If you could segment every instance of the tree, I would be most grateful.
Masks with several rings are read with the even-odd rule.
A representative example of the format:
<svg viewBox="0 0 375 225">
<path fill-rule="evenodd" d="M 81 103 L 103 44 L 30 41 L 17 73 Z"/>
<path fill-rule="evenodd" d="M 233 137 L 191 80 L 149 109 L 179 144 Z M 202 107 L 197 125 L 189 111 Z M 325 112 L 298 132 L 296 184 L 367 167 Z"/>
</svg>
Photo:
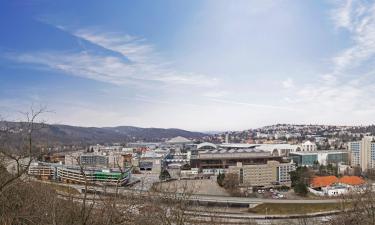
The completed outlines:
<svg viewBox="0 0 375 225">
<path fill-rule="evenodd" d="M 357 166 L 356 166 L 354 167 L 353 168 L 353 172 L 354 176 L 361 176 L 362 175 L 362 171 L 361 167 Z"/>
<path fill-rule="evenodd" d="M 298 168 L 294 171 L 291 171 L 290 174 L 291 179 L 292 183 L 292 187 L 298 183 L 303 183 L 307 185 L 309 185 L 311 178 L 313 174 L 313 173 L 309 168 L 304 166 L 305 167 L 296 167 Z"/>
<path fill-rule="evenodd" d="M 43 121 L 38 121 L 39 117 L 42 113 L 46 112 L 46 108 L 41 108 L 38 110 L 31 109 L 31 111 L 23 113 L 26 119 L 27 120 L 17 123 L 4 121 L 0 121 L 0 125 L 2 125 L 0 136 L 0 155 L 1 161 L 6 169 L 11 171 L 4 180 L 0 175 L 0 194 L 13 183 L 27 173 L 28 170 L 32 161 L 42 154 L 35 145 L 34 140 L 34 132 L 41 129 L 45 126 Z"/>
<path fill-rule="evenodd" d="M 292 186 L 294 190 L 297 195 L 305 196 L 308 192 L 308 188 L 307 188 L 310 183 L 310 181 L 312 176 L 312 172 L 309 168 L 305 167 L 299 167 L 294 171 L 290 172 L 291 179 L 292 183 Z"/>
<path fill-rule="evenodd" d="M 316 169 L 319 167 L 319 163 L 316 159 L 313 163 L 313 168 Z"/>
<path fill-rule="evenodd" d="M 225 175 L 224 173 L 219 173 L 219 175 L 217 177 L 217 182 L 219 185 L 219 186 L 223 187 L 224 183 Z"/>
<path fill-rule="evenodd" d="M 234 196 L 238 196 L 241 195 L 239 188 L 239 175 L 235 173 L 229 173 L 225 175 L 223 180 L 222 182 L 223 186 L 230 194 Z"/>
<path fill-rule="evenodd" d="M 164 169 L 165 170 L 162 170 L 159 176 L 159 179 L 162 180 L 167 180 L 171 178 L 171 177 L 168 171 Z"/>
<path fill-rule="evenodd" d="M 371 225 L 375 224 L 375 194 L 369 187 L 361 192 L 353 192 L 349 194 L 342 197 L 342 201 L 338 210 L 345 212 L 331 218 L 328 224 L 335 225 Z"/>
<path fill-rule="evenodd" d="M 301 182 L 298 182 L 298 183 L 294 185 L 293 189 L 296 194 L 302 196 L 306 196 L 308 192 L 308 190 L 307 185 Z"/>
</svg>

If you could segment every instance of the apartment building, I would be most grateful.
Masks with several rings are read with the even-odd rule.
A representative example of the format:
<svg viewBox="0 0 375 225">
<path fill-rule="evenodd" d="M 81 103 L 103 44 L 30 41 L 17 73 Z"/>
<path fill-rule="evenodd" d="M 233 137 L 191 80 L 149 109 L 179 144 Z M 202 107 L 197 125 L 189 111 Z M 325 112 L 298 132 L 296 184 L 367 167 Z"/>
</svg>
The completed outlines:
<svg viewBox="0 0 375 225">
<path fill-rule="evenodd" d="M 227 173 L 234 173 L 239 175 L 240 185 L 250 187 L 271 187 L 275 185 L 290 185 L 290 172 L 295 170 L 295 165 L 292 163 L 281 163 L 277 161 L 271 160 L 264 164 L 244 165 L 240 162 L 235 166 L 230 166 Z"/>
<path fill-rule="evenodd" d="M 354 142 L 350 142 L 348 145 L 348 149 L 350 153 L 350 158 L 351 166 L 355 166 L 359 167 L 363 170 L 361 171 L 366 171 L 369 169 L 374 169 L 375 167 L 375 137 L 373 136 L 364 136 L 361 141 Z"/>
</svg>

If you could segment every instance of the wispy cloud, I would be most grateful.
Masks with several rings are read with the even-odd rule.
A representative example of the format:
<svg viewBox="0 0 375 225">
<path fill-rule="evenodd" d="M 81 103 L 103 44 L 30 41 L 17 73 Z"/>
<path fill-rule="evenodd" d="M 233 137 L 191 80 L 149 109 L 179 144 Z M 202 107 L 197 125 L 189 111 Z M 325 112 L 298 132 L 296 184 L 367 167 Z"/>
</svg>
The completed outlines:
<svg viewBox="0 0 375 225">
<path fill-rule="evenodd" d="M 159 57 L 156 53 L 153 46 L 147 42 L 144 38 L 133 36 L 126 34 L 111 32 L 105 33 L 88 29 L 82 29 L 71 33 L 75 36 L 95 44 L 107 49 L 113 51 L 117 52 L 121 54 L 132 62 L 146 63 L 155 62 L 155 58 Z"/>
<path fill-rule="evenodd" d="M 353 46 L 344 50 L 333 59 L 334 65 L 334 74 L 338 74 L 344 72 L 346 70 L 360 65 L 367 60 L 374 57 L 375 53 L 375 3 L 370 1 L 354 0 L 348 0 L 344 1 L 338 1 L 336 9 L 332 11 L 332 18 L 337 28 L 346 29 L 351 35 L 353 42 Z"/>
<path fill-rule="evenodd" d="M 209 77 L 205 75 L 185 72 L 181 72 L 170 67 L 170 62 L 163 60 L 159 53 L 155 49 L 153 45 L 147 43 L 146 39 L 130 35 L 117 33 L 102 33 L 94 30 L 86 29 L 81 29 L 72 33 L 75 34 L 73 35 L 109 50 L 116 52 L 129 59 L 131 65 L 137 68 L 137 73 L 142 74 L 141 72 L 146 72 L 147 76 L 151 80 L 160 81 L 165 83 L 193 85 L 200 86 L 213 86 L 218 83 L 218 79 Z"/>
<path fill-rule="evenodd" d="M 84 50 L 77 52 L 63 52 L 51 51 L 19 53 L 7 55 L 11 58 L 20 62 L 46 66 L 51 69 L 59 70 L 65 73 L 86 78 L 119 85 L 130 84 L 139 84 L 143 85 L 142 82 L 159 82 L 164 85 L 187 85 L 201 87 L 211 87 L 217 85 L 219 79 L 202 74 L 189 72 L 182 72 L 174 68 L 155 51 L 153 46 L 144 39 L 124 34 L 100 32 L 81 29 L 70 33 L 75 36 L 80 40 L 84 40 L 108 50 L 122 55 L 124 57 L 108 54 L 100 54 L 90 49 L 90 51 Z M 57 27 L 67 32 L 64 27 Z"/>
<path fill-rule="evenodd" d="M 288 97 L 284 98 L 285 104 L 296 107 L 303 107 L 304 111 L 306 115 L 301 114 L 302 118 L 307 116 L 311 122 L 320 121 L 328 123 L 343 121 L 347 123 L 360 123 L 371 120 L 371 113 L 375 111 L 375 101 L 373 95 L 373 91 L 375 87 L 374 79 L 371 78 L 375 71 L 375 65 L 372 61 L 375 57 L 375 2 L 371 1 L 351 0 L 344 1 L 336 1 L 334 10 L 332 10 L 331 17 L 335 27 L 339 31 L 345 31 L 351 40 L 350 46 L 344 49 L 332 58 L 331 65 L 328 72 L 312 82 L 298 85 L 299 88 L 291 90 Z M 284 87 L 288 87 L 292 84 L 291 80 L 287 79 L 282 82 Z"/>
</svg>

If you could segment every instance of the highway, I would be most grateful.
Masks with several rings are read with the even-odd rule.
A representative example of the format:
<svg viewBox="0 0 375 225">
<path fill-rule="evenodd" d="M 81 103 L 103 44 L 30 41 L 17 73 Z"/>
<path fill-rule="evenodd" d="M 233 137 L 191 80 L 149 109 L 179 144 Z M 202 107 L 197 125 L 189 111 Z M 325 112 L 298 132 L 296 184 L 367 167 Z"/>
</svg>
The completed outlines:
<svg viewBox="0 0 375 225">
<path fill-rule="evenodd" d="M 258 198 L 236 197 L 219 196 L 197 195 L 194 195 L 190 196 L 190 200 L 195 200 L 200 202 L 215 203 L 241 204 L 246 204 L 250 205 L 251 204 L 272 203 L 292 203 L 296 204 L 303 203 L 308 203 L 312 204 L 317 203 L 335 203 L 340 202 L 340 199 L 272 199 Z"/>
<path fill-rule="evenodd" d="M 184 213 L 190 221 L 201 222 L 199 223 L 210 222 L 215 221 L 216 224 L 249 224 L 249 221 L 253 221 L 259 224 L 289 224 L 293 221 L 297 223 L 299 219 L 303 218 L 307 218 L 311 221 L 314 221 L 314 224 L 323 224 L 334 216 L 343 213 L 338 211 L 333 211 L 321 212 L 305 214 L 271 215 L 266 215 L 250 213 L 243 210 L 239 210 L 238 212 L 229 211 L 224 208 L 217 210 L 214 208 L 200 208 L 193 207 L 190 209 L 186 209 Z M 93 195 L 89 195 L 86 200 L 92 204 L 95 198 L 95 203 L 100 205 L 102 200 L 106 198 L 98 198 Z M 82 197 L 77 197 L 74 201 L 82 203 Z M 118 207 L 130 207 L 119 202 L 117 204 Z M 62 198 L 70 197 L 68 195 L 60 194 L 58 195 Z M 139 213 L 136 210 L 135 213 Z"/>
<path fill-rule="evenodd" d="M 273 199 L 259 198 L 237 197 L 220 196 L 208 195 L 203 195 L 176 193 L 163 193 L 165 194 L 169 194 L 173 197 L 180 197 L 187 200 L 200 203 L 209 203 L 228 206 L 234 205 L 235 206 L 242 206 L 246 207 L 253 206 L 264 203 L 289 203 L 298 204 L 307 203 L 311 204 L 318 203 L 337 203 L 341 201 L 340 199 Z M 143 193 L 146 195 L 150 195 L 150 192 L 141 190 L 133 190 L 128 188 L 120 187 L 119 189 L 119 193 L 124 195 L 134 193 L 138 194 Z M 76 189 L 81 192 L 84 187 L 83 185 L 71 184 L 60 184 L 66 186 L 70 186 Z M 115 189 L 114 187 L 106 187 L 106 193 L 114 193 Z M 98 192 L 102 192 L 104 188 L 100 187 L 89 187 L 90 190 L 94 188 Z M 156 192 L 151 195 L 158 195 Z"/>
</svg>

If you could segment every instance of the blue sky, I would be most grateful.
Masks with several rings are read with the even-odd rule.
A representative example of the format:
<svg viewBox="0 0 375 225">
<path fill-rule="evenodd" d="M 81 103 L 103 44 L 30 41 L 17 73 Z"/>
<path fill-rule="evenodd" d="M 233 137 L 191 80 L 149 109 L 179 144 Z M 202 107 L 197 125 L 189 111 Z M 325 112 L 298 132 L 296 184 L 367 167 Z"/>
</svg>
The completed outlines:
<svg viewBox="0 0 375 225">
<path fill-rule="evenodd" d="M 367 0 L 319 0 L 303 1 L 281 0 L 199 0 L 179 1 L 169 0 L 147 1 L 50 1 L 44 0 L 22 1 L 4 1 L 0 2 L 0 116 L 9 119 L 19 119 L 18 111 L 25 111 L 32 105 L 44 105 L 54 112 L 43 115 L 48 122 L 87 126 L 101 126 L 132 125 L 146 127 L 174 127 L 200 131 L 215 130 L 239 130 L 277 123 L 347 124 L 373 124 L 375 112 L 375 2 Z"/>
</svg>

